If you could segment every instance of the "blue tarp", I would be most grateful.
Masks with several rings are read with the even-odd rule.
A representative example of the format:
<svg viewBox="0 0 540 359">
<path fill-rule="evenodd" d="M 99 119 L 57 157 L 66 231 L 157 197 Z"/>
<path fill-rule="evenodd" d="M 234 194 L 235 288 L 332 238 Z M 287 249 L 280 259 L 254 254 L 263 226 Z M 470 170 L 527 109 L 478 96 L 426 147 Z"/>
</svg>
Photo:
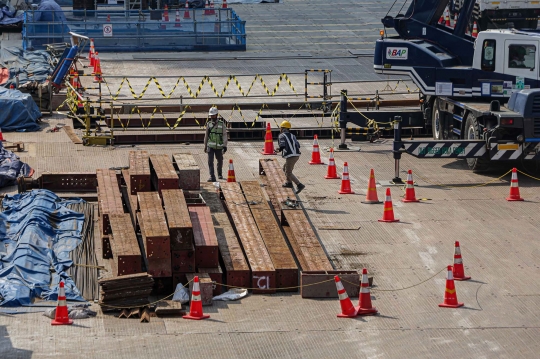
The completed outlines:
<svg viewBox="0 0 540 359">
<path fill-rule="evenodd" d="M 83 200 L 63 200 L 50 191 L 46 190 L 33 190 L 33 191 L 5 197 L 3 201 L 4 212 L 0 212 L 0 306 L 10 306 L 31 305 L 36 298 L 41 298 L 45 300 L 57 300 L 58 287 L 60 280 L 64 280 L 67 300 L 85 301 L 73 281 L 65 272 L 73 263 L 68 254 L 81 243 L 84 214 L 75 212 L 65 207 L 71 203 L 79 203 Z"/>
<path fill-rule="evenodd" d="M 16 11 L 10 11 L 8 6 L 2 6 L 0 9 L 0 25 L 4 25 L 15 24 L 23 21 L 24 15 L 23 11 L 17 16 Z"/>
<path fill-rule="evenodd" d="M 14 153 L 3 148 L 2 142 L 0 142 L 0 188 L 10 185 L 14 184 L 17 178 L 21 175 L 25 177 L 31 177 L 33 173 L 33 169 L 28 165 L 20 160 Z"/>
<path fill-rule="evenodd" d="M 11 90 L 0 87 L 0 129 L 5 132 L 14 131 L 38 131 L 42 128 L 38 124 L 38 119 L 42 117 L 42 115 L 38 107 L 30 94 L 25 94 L 17 90 Z"/>
<path fill-rule="evenodd" d="M 50 59 L 50 55 L 44 50 L 25 51 L 22 47 L 13 46 L 11 47 L 2 47 L 0 50 L 0 65 L 8 69 L 9 69 L 9 80 L 3 84 L 4 87 L 9 88 L 11 84 L 16 84 L 15 76 L 19 76 L 19 87 L 32 82 L 43 83 L 52 72 L 53 68 L 49 63 Z"/>
</svg>

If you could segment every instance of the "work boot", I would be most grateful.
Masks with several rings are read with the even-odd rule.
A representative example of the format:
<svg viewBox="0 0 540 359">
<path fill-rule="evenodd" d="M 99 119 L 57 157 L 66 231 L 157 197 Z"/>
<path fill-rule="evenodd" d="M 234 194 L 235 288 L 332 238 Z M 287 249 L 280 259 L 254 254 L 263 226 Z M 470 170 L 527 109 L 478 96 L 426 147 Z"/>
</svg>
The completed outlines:
<svg viewBox="0 0 540 359">
<path fill-rule="evenodd" d="M 220 173 L 218 176 L 218 179 L 223 180 L 224 179 L 222 175 Z"/>
<path fill-rule="evenodd" d="M 287 182 L 283 184 L 282 183 L 282 187 L 287 188 L 293 188 L 293 184 L 291 182 Z"/>
<path fill-rule="evenodd" d="M 207 181 L 208 182 L 216 182 L 216 179 L 214 177 L 210 177 Z"/>
<path fill-rule="evenodd" d="M 294 193 L 298 194 L 305 188 L 305 187 L 306 186 L 301 183 L 300 182 L 297 186 L 297 191 Z"/>
</svg>

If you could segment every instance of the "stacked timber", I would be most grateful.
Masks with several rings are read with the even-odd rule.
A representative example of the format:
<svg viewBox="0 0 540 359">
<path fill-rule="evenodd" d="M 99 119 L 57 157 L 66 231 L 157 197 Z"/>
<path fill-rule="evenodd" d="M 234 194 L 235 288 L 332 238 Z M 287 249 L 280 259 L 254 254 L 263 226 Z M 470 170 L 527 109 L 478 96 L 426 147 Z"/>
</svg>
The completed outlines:
<svg viewBox="0 0 540 359">
<path fill-rule="evenodd" d="M 271 293 L 275 292 L 276 284 L 276 272 L 269 253 L 258 229 L 257 225 L 245 200 L 239 183 L 233 182 L 222 184 L 222 192 L 225 199 L 228 210 L 236 228 L 236 232 L 239 238 L 251 269 L 251 288 L 259 288 L 252 291 L 255 293 Z"/>
<path fill-rule="evenodd" d="M 104 169 L 96 169 L 98 201 L 98 208 L 100 219 L 100 236 L 102 241 L 103 257 L 104 259 L 112 258 L 112 253 L 109 236 L 111 232 L 109 217 L 111 215 L 124 213 L 122 198 L 116 173 L 114 170 Z"/>
<path fill-rule="evenodd" d="M 251 284 L 251 276 L 250 269 L 237 236 L 226 212 L 218 193 L 216 193 L 214 185 L 206 182 L 201 185 L 201 195 L 209 208 L 210 208 L 222 263 L 223 267 L 218 270 L 223 273 L 221 277 L 213 271 L 206 268 L 199 268 L 200 271 L 206 271 L 214 281 L 218 282 L 218 278 L 224 277 L 224 282 L 232 286 L 249 288 Z"/>
<path fill-rule="evenodd" d="M 298 268 L 280 228 L 279 224 L 272 214 L 271 209 L 265 198 L 258 181 L 242 181 L 240 184 L 247 202 L 272 261 L 276 272 L 276 288 L 287 288 L 288 291 L 297 291 L 298 281 Z"/>
<path fill-rule="evenodd" d="M 175 189 L 179 188 L 179 179 L 177 174 L 168 155 L 162 154 L 158 155 L 150 155 L 150 161 L 151 179 L 152 185 L 154 190 L 159 192 L 161 194 L 162 189 Z"/>
<path fill-rule="evenodd" d="M 284 231 L 303 271 L 331 271 L 333 268 L 323 248 L 311 226 L 306 215 L 301 207 L 295 208 L 290 208 L 283 204 L 288 199 L 296 199 L 292 189 L 282 187 L 282 183 L 286 180 L 283 172 L 276 159 L 260 159 L 259 164 L 259 172 L 263 181 L 266 185 L 266 190 L 276 213 L 279 217 Z"/>
<path fill-rule="evenodd" d="M 179 180 L 179 188 L 186 190 L 199 190 L 200 186 L 200 169 L 191 153 L 181 153 L 177 154 L 173 154 L 172 157 L 173 165 L 178 174 Z"/>
<path fill-rule="evenodd" d="M 154 282 L 151 276 L 145 273 L 128 275 L 99 280 L 100 294 L 99 304 L 102 308 L 102 310 L 116 310 L 116 307 L 134 307 L 143 306 L 149 303 L 149 298 Z"/>
</svg>

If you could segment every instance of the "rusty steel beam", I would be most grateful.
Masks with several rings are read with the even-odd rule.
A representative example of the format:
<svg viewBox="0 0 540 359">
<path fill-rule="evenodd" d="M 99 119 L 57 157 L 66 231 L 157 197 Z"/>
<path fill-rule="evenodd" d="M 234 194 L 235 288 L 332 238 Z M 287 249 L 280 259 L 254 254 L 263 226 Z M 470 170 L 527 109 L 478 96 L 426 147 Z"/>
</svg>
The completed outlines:
<svg viewBox="0 0 540 359">
<path fill-rule="evenodd" d="M 137 216 L 138 206 L 137 195 L 133 195 L 131 191 L 130 180 L 130 171 L 125 169 L 121 171 L 123 182 L 122 191 L 122 196 L 126 205 L 132 220 L 133 227 L 137 229 Z"/>
<path fill-rule="evenodd" d="M 149 160 L 149 156 L 147 151 L 129 151 L 129 178 L 126 178 L 126 184 L 129 180 L 130 194 L 135 195 L 139 192 L 144 192 L 151 191 L 151 177 Z"/>
<path fill-rule="evenodd" d="M 201 195 L 207 205 L 211 210 L 220 254 L 225 272 L 226 279 L 225 283 L 234 286 L 247 288 L 251 286 L 251 275 L 249 266 L 244 254 L 241 246 L 223 206 L 218 193 L 216 193 L 215 187 L 210 183 L 203 183 L 201 186 Z"/>
<path fill-rule="evenodd" d="M 145 253 L 148 265 L 148 273 L 155 277 L 172 277 L 171 261 L 170 237 L 161 200 L 157 192 L 140 192 L 137 194 L 140 211 L 140 217 L 139 224 L 145 248 Z"/>
<path fill-rule="evenodd" d="M 164 189 L 162 192 L 162 198 L 170 236 L 171 240 L 171 250 L 180 250 L 191 249 L 193 245 L 193 226 L 191 220 L 190 215 L 184 194 L 181 189 Z"/>
<path fill-rule="evenodd" d="M 260 289 L 254 289 L 252 293 L 271 293 L 275 292 L 276 284 L 276 272 L 269 253 L 258 229 L 255 221 L 248 207 L 239 184 L 234 181 L 229 183 L 223 183 L 221 187 L 224 198 L 238 235 L 251 268 L 252 274 L 252 278 L 251 287 Z"/>
<path fill-rule="evenodd" d="M 164 154 L 156 154 L 154 155 L 150 155 L 150 161 L 151 177 L 153 188 L 161 194 L 162 189 L 179 189 L 179 179 L 177 174 L 168 155 Z"/>
<path fill-rule="evenodd" d="M 191 153 L 179 153 L 172 155 L 172 159 L 173 165 L 178 174 L 179 180 L 179 188 L 186 190 L 200 190 L 200 169 Z"/>
<path fill-rule="evenodd" d="M 71 173 L 43 173 L 38 179 L 39 188 L 46 189 L 55 192 L 96 192 L 97 182 L 96 173 Z"/>
<path fill-rule="evenodd" d="M 262 176 L 266 176 L 266 181 L 268 185 L 266 189 L 267 193 L 272 193 L 273 202 L 272 203 L 275 210 L 279 206 L 280 217 L 282 225 L 290 227 L 290 231 L 285 231 L 296 256 L 303 270 L 334 270 L 314 232 L 304 212 L 301 208 L 291 209 L 282 204 L 287 198 L 294 199 L 296 198 L 291 189 L 286 189 L 281 186 L 285 181 L 285 176 L 276 159 L 261 159 L 259 162 L 260 165 L 259 172 Z"/>
<path fill-rule="evenodd" d="M 296 292 L 298 284 L 298 267 L 276 220 L 272 214 L 272 209 L 268 204 L 261 189 L 258 181 L 241 181 L 240 184 L 250 209 L 269 254 L 276 271 L 276 288 L 287 288 L 283 291 L 292 291 Z"/>
<path fill-rule="evenodd" d="M 113 276 L 119 276 L 140 273 L 142 272 L 142 257 L 136 235 L 129 214 L 114 214 L 110 216 L 111 235 L 110 240 L 113 256 L 114 267 L 115 265 Z"/>
<path fill-rule="evenodd" d="M 116 214 L 123 214 L 124 210 L 121 195 L 119 188 L 117 176 L 115 170 L 103 169 L 97 169 L 96 171 L 99 205 L 98 207 L 101 221 L 102 221 L 102 235 L 109 235 L 110 233 L 109 215 Z"/>
<path fill-rule="evenodd" d="M 209 207 L 203 206 L 188 206 L 189 213 L 191 218 L 191 222 L 193 226 L 193 237 L 196 251 L 195 258 L 196 268 L 205 267 L 217 267 L 219 262 L 218 244 L 216 235 Z"/>
<path fill-rule="evenodd" d="M 114 134 L 114 145 L 131 144 L 144 144 L 167 143 L 196 142 L 203 142 L 204 138 L 204 132 L 195 133 L 179 132 L 170 131 L 167 133 L 147 133 L 131 134 L 127 131 L 121 132 L 116 131 Z"/>
<path fill-rule="evenodd" d="M 220 265 L 219 265 L 215 268 L 198 268 L 198 273 L 203 273 L 208 274 L 213 283 L 213 296 L 216 296 L 222 294 L 223 290 L 223 286 L 216 283 L 224 283 L 223 278 L 224 280 L 223 272 Z"/>
</svg>

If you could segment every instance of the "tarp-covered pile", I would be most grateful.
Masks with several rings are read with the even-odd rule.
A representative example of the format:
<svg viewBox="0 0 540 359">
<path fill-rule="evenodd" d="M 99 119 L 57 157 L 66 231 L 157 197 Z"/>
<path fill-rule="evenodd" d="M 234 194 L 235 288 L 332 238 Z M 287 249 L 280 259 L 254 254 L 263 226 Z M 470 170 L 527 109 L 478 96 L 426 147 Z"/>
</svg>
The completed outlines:
<svg viewBox="0 0 540 359">
<path fill-rule="evenodd" d="M 43 83 L 47 78 L 52 73 L 53 69 L 49 62 L 51 56 L 44 50 L 25 51 L 20 47 L 3 47 L 0 51 L 0 66 L 9 69 L 9 79 L 4 83 L 0 83 L 4 87 L 9 88 L 10 84 L 15 84 L 16 75 L 19 77 L 19 88 L 33 87 L 37 84 Z"/>
<path fill-rule="evenodd" d="M 7 5 L 3 5 L 1 1 L 0 3 L 0 26 L 3 25 L 8 25 L 20 23 L 22 22 L 24 17 L 24 13 L 21 11 L 18 12 L 10 9 Z"/>
<path fill-rule="evenodd" d="M 21 161 L 14 153 L 3 148 L 2 142 L 0 142 L 0 188 L 10 185 L 14 184 L 19 176 L 30 177 L 33 175 L 34 171 L 29 165 Z"/>
<path fill-rule="evenodd" d="M 83 200 L 73 201 L 63 200 L 48 190 L 33 190 L 33 191 L 5 197 L 3 201 L 4 211 L 0 213 L 0 306 L 10 306 L 31 305 L 37 297 L 46 300 L 57 300 L 58 287 L 61 279 L 65 282 L 66 296 L 68 300 L 84 300 L 72 280 L 65 272 L 73 263 L 68 254 L 81 243 L 81 233 L 84 221 L 84 214 L 75 212 L 65 207 L 71 203 L 77 203 Z"/>
<path fill-rule="evenodd" d="M 5 132 L 16 131 L 38 131 L 42 128 L 38 125 L 38 121 L 42 116 L 41 112 L 30 94 L 26 94 L 16 90 L 5 89 L 0 87 L 0 129 Z"/>
</svg>

